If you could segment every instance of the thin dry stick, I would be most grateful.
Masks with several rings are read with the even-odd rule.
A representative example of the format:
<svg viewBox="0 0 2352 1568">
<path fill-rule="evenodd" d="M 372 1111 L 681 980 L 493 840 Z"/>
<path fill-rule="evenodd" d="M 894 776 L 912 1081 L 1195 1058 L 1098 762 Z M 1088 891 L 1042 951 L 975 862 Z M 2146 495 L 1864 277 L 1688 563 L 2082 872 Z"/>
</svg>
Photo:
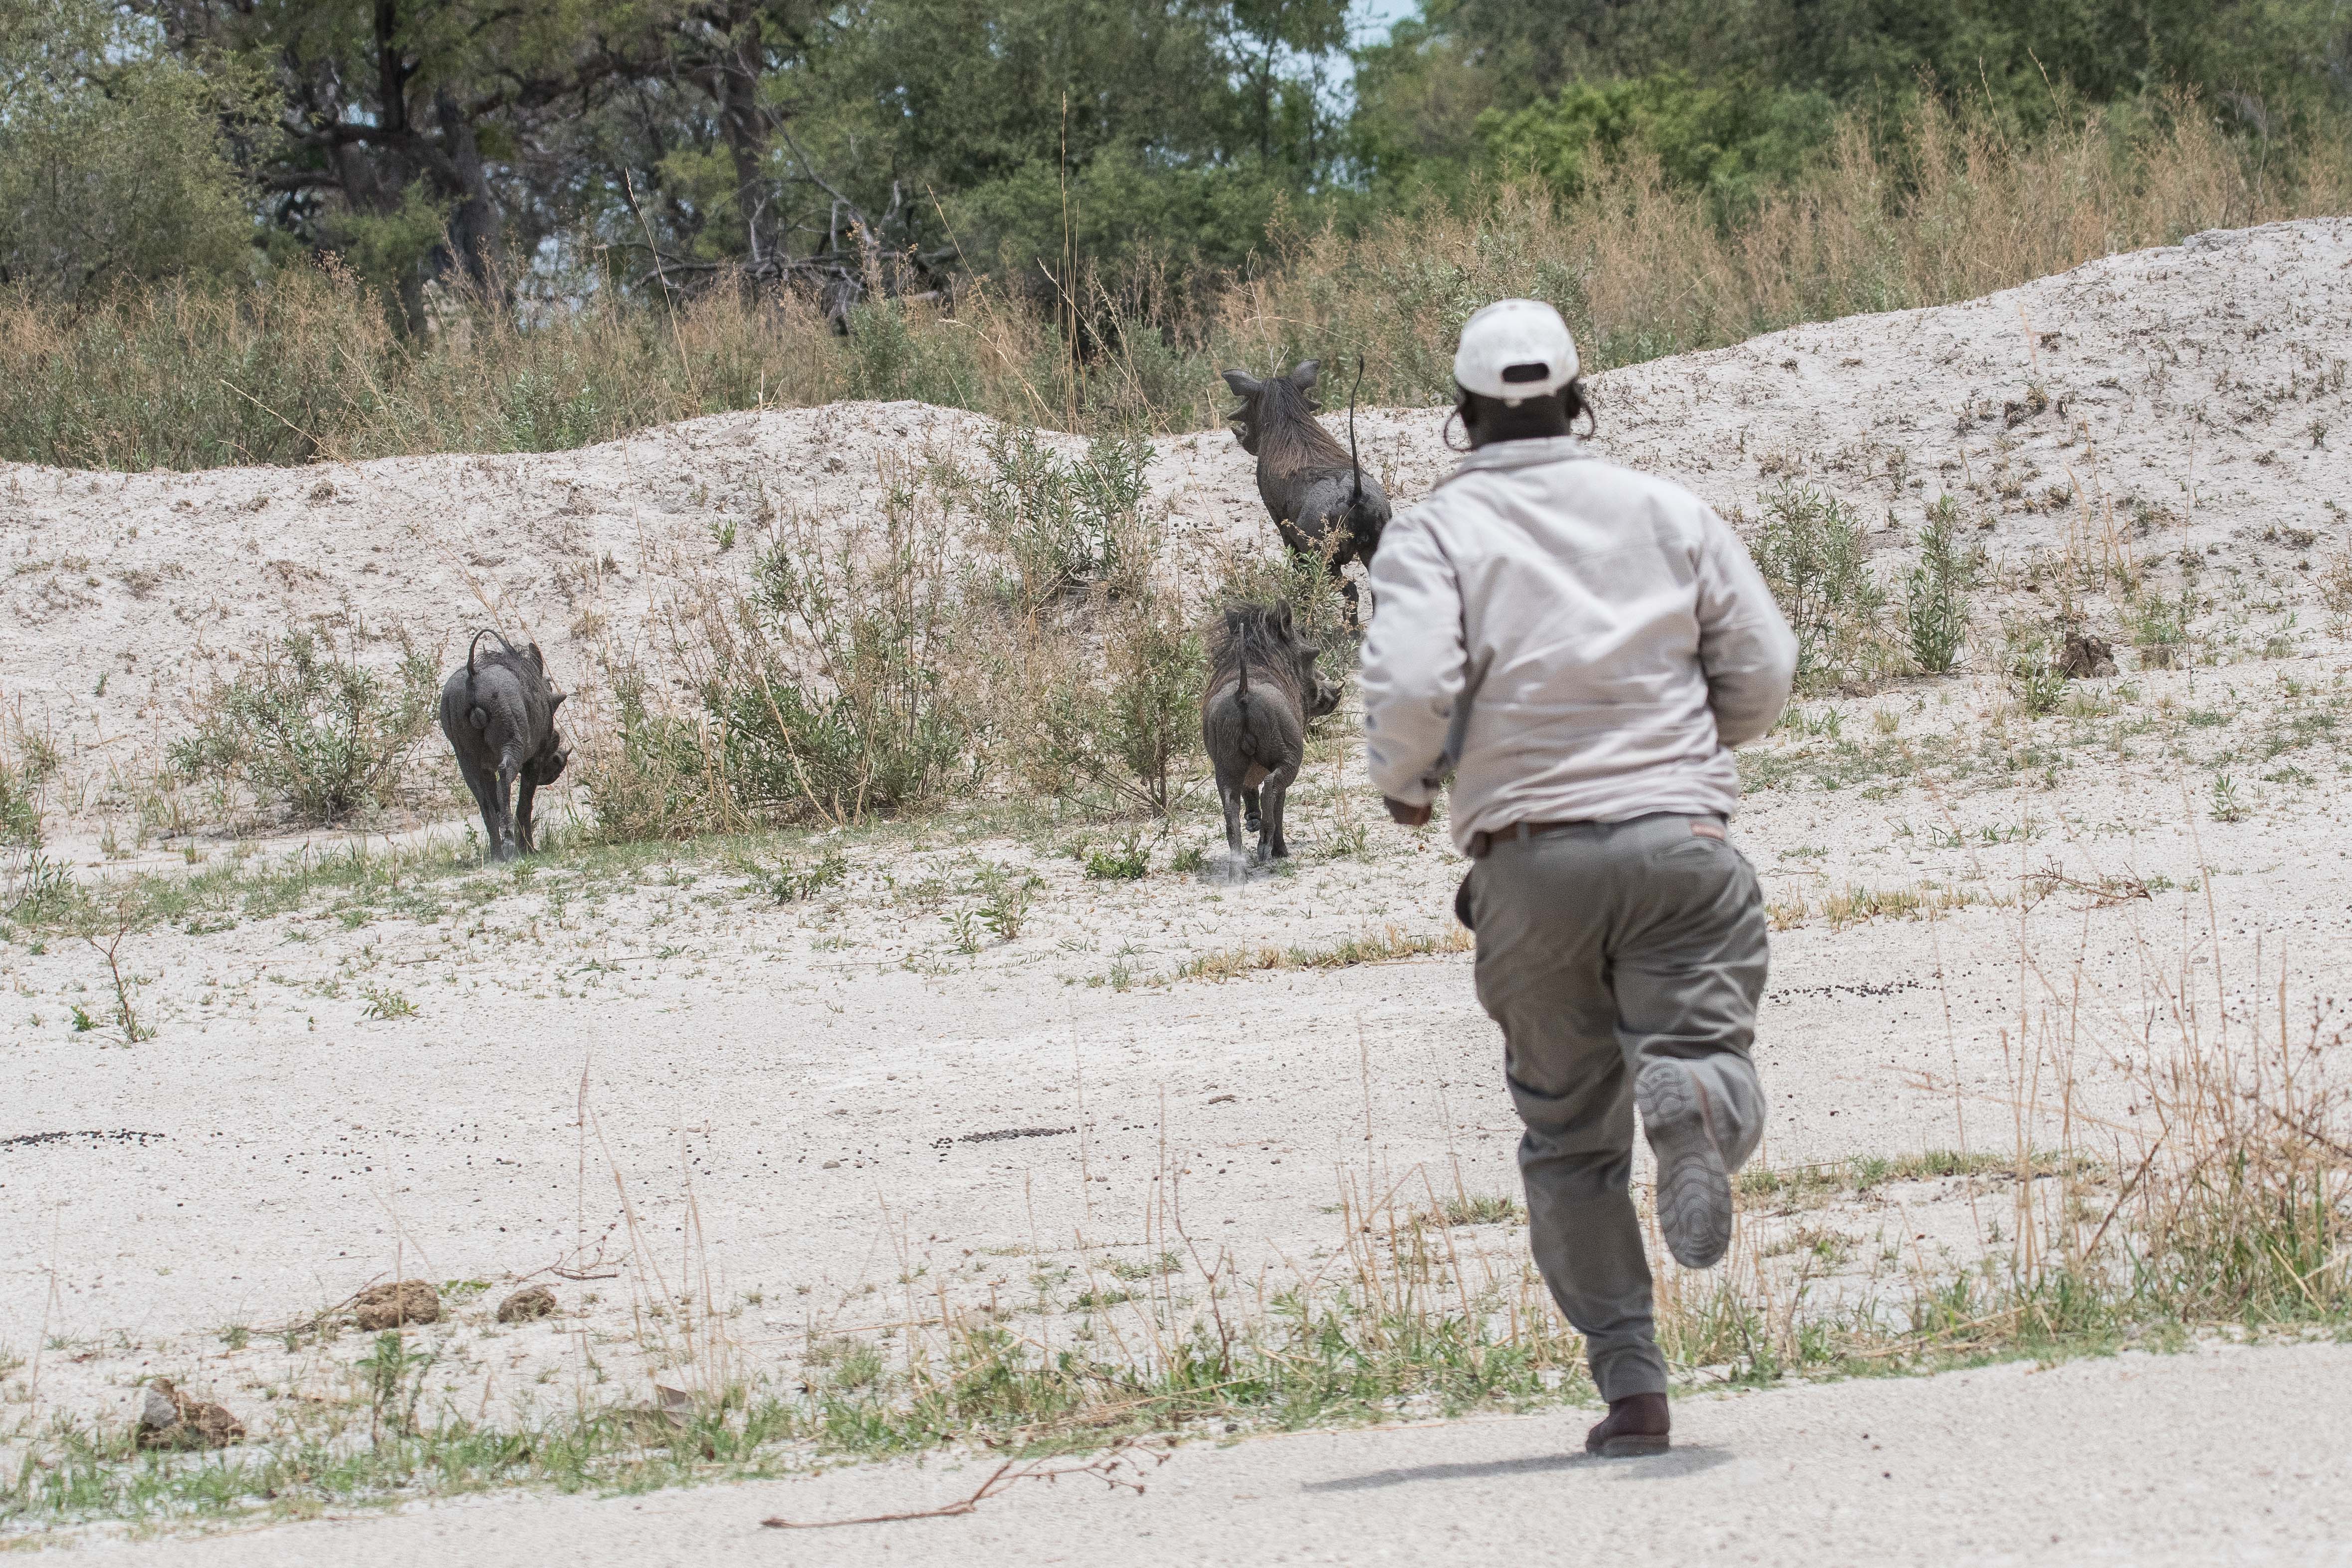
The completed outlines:
<svg viewBox="0 0 2352 1568">
<path fill-rule="evenodd" d="M 821 1529 L 969 1515 L 976 1511 L 978 1505 L 1016 1481 L 1032 1479 L 1054 1482 L 1065 1475 L 1092 1475 L 1114 1489 L 1126 1488 L 1140 1495 L 1146 1490 L 1142 1481 L 1125 1472 L 1143 1473 L 1135 1455 L 1148 1455 L 1157 1463 L 1165 1463 L 1168 1454 L 1123 1442 L 1101 1458 L 1076 1464 L 1049 1467 L 1045 1460 L 1004 1461 L 970 1495 L 931 1509 L 833 1520 L 796 1521 L 774 1515 L 760 1521 L 764 1529 Z"/>
<path fill-rule="evenodd" d="M 688 360 L 667 279 L 663 269 L 663 258 L 634 191 L 633 180 L 625 170 L 625 188 L 632 211 L 638 218 L 655 260 L 656 275 L 661 285 L 674 346 L 687 388 L 699 405 L 699 395 L 692 371 Z"/>
</svg>

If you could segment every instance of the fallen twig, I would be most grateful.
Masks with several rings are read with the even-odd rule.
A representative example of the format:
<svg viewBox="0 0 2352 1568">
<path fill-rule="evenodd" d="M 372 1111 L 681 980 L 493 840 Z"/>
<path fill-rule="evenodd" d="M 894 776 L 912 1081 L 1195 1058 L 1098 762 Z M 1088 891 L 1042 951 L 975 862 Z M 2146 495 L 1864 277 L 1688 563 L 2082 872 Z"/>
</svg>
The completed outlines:
<svg viewBox="0 0 2352 1568">
<path fill-rule="evenodd" d="M 765 1529 L 816 1529 L 962 1516 L 975 1512 L 979 1504 L 1019 1479 L 1037 1479 L 1053 1482 L 1066 1475 L 1092 1475 L 1114 1489 L 1125 1487 L 1140 1495 L 1145 1489 L 1139 1456 L 1149 1456 L 1156 1465 L 1167 1461 L 1167 1453 L 1121 1442 L 1101 1457 L 1076 1464 L 1049 1466 L 1043 1459 L 1024 1462 L 1007 1460 L 997 1468 L 972 1493 L 936 1508 L 834 1520 L 795 1521 L 774 1515 L 760 1521 Z"/>
</svg>

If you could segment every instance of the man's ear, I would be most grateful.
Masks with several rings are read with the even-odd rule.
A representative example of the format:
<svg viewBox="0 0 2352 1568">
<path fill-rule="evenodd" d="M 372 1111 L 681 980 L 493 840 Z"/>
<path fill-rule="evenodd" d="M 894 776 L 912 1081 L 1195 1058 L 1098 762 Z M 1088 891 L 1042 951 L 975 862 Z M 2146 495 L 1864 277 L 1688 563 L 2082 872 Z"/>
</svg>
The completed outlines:
<svg viewBox="0 0 2352 1568">
<path fill-rule="evenodd" d="M 1263 391 L 1263 383 L 1239 370 L 1227 370 L 1223 373 L 1223 378 L 1235 395 L 1245 399 L 1254 399 Z"/>
<path fill-rule="evenodd" d="M 1310 359 L 1301 363 L 1290 374 L 1289 379 L 1295 387 L 1302 392 L 1311 389 L 1316 384 L 1319 371 L 1319 360 Z"/>
</svg>

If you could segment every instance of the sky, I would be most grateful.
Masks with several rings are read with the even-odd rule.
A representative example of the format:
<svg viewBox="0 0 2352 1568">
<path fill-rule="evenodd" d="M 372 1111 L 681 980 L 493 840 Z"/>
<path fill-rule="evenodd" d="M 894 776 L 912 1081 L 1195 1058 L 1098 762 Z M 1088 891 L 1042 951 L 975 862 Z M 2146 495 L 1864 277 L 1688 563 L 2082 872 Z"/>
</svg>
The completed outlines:
<svg viewBox="0 0 2352 1568">
<path fill-rule="evenodd" d="M 1375 37 L 1384 37 L 1391 26 L 1398 20 L 1411 15 L 1416 10 L 1418 0 L 1361 0 L 1357 15 L 1363 34 Z"/>
</svg>

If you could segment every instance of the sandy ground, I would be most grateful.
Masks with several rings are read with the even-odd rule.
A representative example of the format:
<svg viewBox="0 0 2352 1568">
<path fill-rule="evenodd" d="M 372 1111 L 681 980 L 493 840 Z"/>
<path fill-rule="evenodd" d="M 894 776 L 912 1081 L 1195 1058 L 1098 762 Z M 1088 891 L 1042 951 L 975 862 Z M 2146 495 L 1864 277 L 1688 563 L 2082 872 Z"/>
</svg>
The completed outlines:
<svg viewBox="0 0 2352 1568">
<path fill-rule="evenodd" d="M 788 1381 L 814 1343 L 983 1303 L 1047 1342 L 1079 1331 L 1075 1295 L 1176 1245 L 1202 1247 L 1276 1288 L 1329 1267 L 1342 1184 L 1509 1194 L 1515 1128 L 1465 956 L 1182 980 L 1184 966 L 1267 945 L 1312 952 L 1368 934 L 1445 939 L 1456 862 L 1440 836 L 1390 827 L 1336 740 L 1296 800 L 1293 872 L 1230 885 L 1169 873 L 1170 853 L 1215 837 L 1193 816 L 1136 884 L 1087 881 L 1067 850 L 1099 826 L 995 834 L 950 820 L 780 846 L 798 864 L 837 847 L 848 875 L 810 902 L 778 905 L 745 867 L 706 857 L 441 875 L 359 898 L 326 886 L 288 910 L 239 903 L 128 938 L 119 956 L 155 1039 L 110 1044 L 104 961 L 65 937 L 1 943 L 0 1418 L 121 1419 L 142 1378 L 164 1371 L 249 1415 L 280 1397 L 347 1397 L 360 1337 L 289 1349 L 268 1332 L 395 1273 L 449 1284 L 435 1397 L 521 1414 L 576 1388 L 591 1350 L 621 1397 L 677 1360 L 638 1312 L 685 1289 L 715 1302 L 747 1367 Z M 1891 521 L 1872 538 L 1895 573 L 1936 495 L 1961 498 L 1997 567 L 1981 617 L 2041 606 L 2040 560 L 2127 551 L 2158 584 L 2202 594 L 2194 664 L 2082 683 L 2059 714 L 2022 717 L 1979 658 L 1958 676 L 1812 703 L 1758 751 L 1736 837 L 1763 874 L 1780 929 L 1758 1051 L 1775 1108 L 1763 1159 L 1779 1165 L 2075 1138 L 2119 1146 L 2144 1110 L 2134 1077 L 2185 1026 L 2250 1030 L 2309 1032 L 2334 1063 L 2352 920 L 2342 693 L 2352 648 L 2312 584 L 2347 542 L 2352 222 L 2274 226 L 2116 258 L 1974 304 L 1816 326 L 1601 378 L 1606 448 L 1745 513 L 1792 473 Z M 576 454 L 136 477 L 0 469 L 0 690 L 65 757 L 50 827 L 83 872 L 241 853 L 217 841 L 134 847 L 137 765 L 179 731 L 193 691 L 293 619 L 360 612 L 452 643 L 489 607 L 538 635 L 575 689 L 594 638 L 632 637 L 693 574 L 737 571 L 713 523 L 861 503 L 885 453 L 976 440 L 975 416 L 893 405 L 719 416 Z M 2116 1401 L 2221 1374 L 2202 1363 L 2069 1370 L 2050 1381 L 1823 1390 L 1703 1407 L 1749 1446 L 1661 1472 L 1733 1510 L 1780 1487 L 1763 1458 L 1809 1411 L 1918 1409 L 1910 1502 L 1778 1503 L 1864 1549 L 1937 1495 L 1986 1561 L 2036 1557 L 2000 1520 L 2001 1489 L 1953 1491 L 1931 1431 L 2032 1479 L 2045 1429 L 2005 1415 L 2011 1390 L 2080 1385 Z M 1742 1245 L 1759 1268 L 1809 1225 L 1833 1228 L 1829 1273 L 1854 1286 L 1955 1267 L 2001 1245 L 2011 1200 L 1982 1182 L 1913 1181 L 1848 1196 L 1825 1215 L 1755 1205 Z M 1222 434 L 1160 442 L 1153 485 L 1178 553 L 1266 547 L 1246 462 Z M 1559 1448 L 1552 1419 L 1295 1443 L 1300 1477 L 1500 1463 Z M 1385 410 L 1365 420 L 1369 448 L 1407 500 L 1444 470 L 1433 414 Z M 988 867 L 1046 884 L 1017 939 L 960 942 Z M 1402 1555 L 1419 1484 L 1267 1506 L 1266 1531 L 1393 1505 Z M 1535 1466 L 1493 1476 L 1541 1510 L 1617 1478 Z M 488 1308 L 523 1279 L 555 1282 L 564 1314 L 551 1325 L 497 1326 Z M 2073 1469 L 2104 1514 L 2200 1557 L 2088 1462 Z M 1855 890 L 1950 904 L 1937 921 L 1837 911 Z M 2319 1504 L 2281 1480 L 2279 1531 L 2317 1526 Z M 1710 1510 L 1643 1510 L 1645 1529 L 1728 1528 Z M 1477 1243 L 1507 1272 L 1524 1244 L 1500 1225 Z M 2168 1454 L 2210 1465 L 2187 1416 Z"/>
<path fill-rule="evenodd" d="M 190 696 L 296 624 L 410 634 L 452 657 L 485 616 L 539 638 L 567 686 L 593 697 L 597 647 L 639 646 L 660 611 L 690 578 L 738 578 L 779 514 L 865 511 L 886 468 L 940 458 L 967 462 L 993 423 L 974 415 L 898 403 L 715 416 L 579 451 L 543 455 L 416 458 L 309 468 L 102 475 L 0 463 L 0 690 L 68 755 L 67 802 L 87 810 L 190 721 Z M 1675 477 L 1727 512 L 1754 515 L 1759 494 L 1788 479 L 1812 485 L 1885 523 L 1876 545 L 1902 554 L 1926 505 L 1948 491 L 1966 503 L 2002 560 L 2074 542 L 2086 553 L 2224 550 L 2239 570 L 2305 572 L 2313 535 L 2340 543 L 2352 474 L 2352 424 L 2343 417 L 2352 338 L 2352 220 L 2316 220 L 2196 237 L 2185 246 L 2119 256 L 1968 304 L 1804 326 L 1727 349 L 1619 369 L 1593 379 L 1608 456 Z M 1176 558 L 1271 546 L 1249 459 L 1226 434 L 1161 439 L 1149 478 Z M 1429 410 L 1364 410 L 1362 449 L 1401 503 L 1423 494 L 1453 463 Z"/>
<path fill-rule="evenodd" d="M 2325 1564 L 2352 1556 L 2352 1509 L 2341 1489 L 2341 1457 L 2352 1440 L 2352 1350 L 2315 1346 L 1999 1368 L 1916 1381 L 1860 1382 L 1682 1404 L 1675 1452 L 1655 1460 L 1593 1460 L 1577 1451 L 1575 1423 L 1556 1415 L 1192 1445 L 1144 1470 L 1141 1496 L 1082 1477 L 1015 1486 L 963 1517 L 789 1532 L 761 1528 L 761 1519 L 838 1520 L 936 1506 L 971 1493 L 993 1466 L 984 1461 L 853 1469 L 815 1478 L 619 1500 L 496 1502 L 285 1528 L 269 1534 L 94 1551 L 89 1562 L 131 1559 L 161 1568 L 498 1563 L 554 1556 L 585 1564 L 968 1563 L 1488 1563 L 1543 1557 L 1623 1564 L 1742 1563 L 1829 1568 L 1848 1564 Z"/>
</svg>

